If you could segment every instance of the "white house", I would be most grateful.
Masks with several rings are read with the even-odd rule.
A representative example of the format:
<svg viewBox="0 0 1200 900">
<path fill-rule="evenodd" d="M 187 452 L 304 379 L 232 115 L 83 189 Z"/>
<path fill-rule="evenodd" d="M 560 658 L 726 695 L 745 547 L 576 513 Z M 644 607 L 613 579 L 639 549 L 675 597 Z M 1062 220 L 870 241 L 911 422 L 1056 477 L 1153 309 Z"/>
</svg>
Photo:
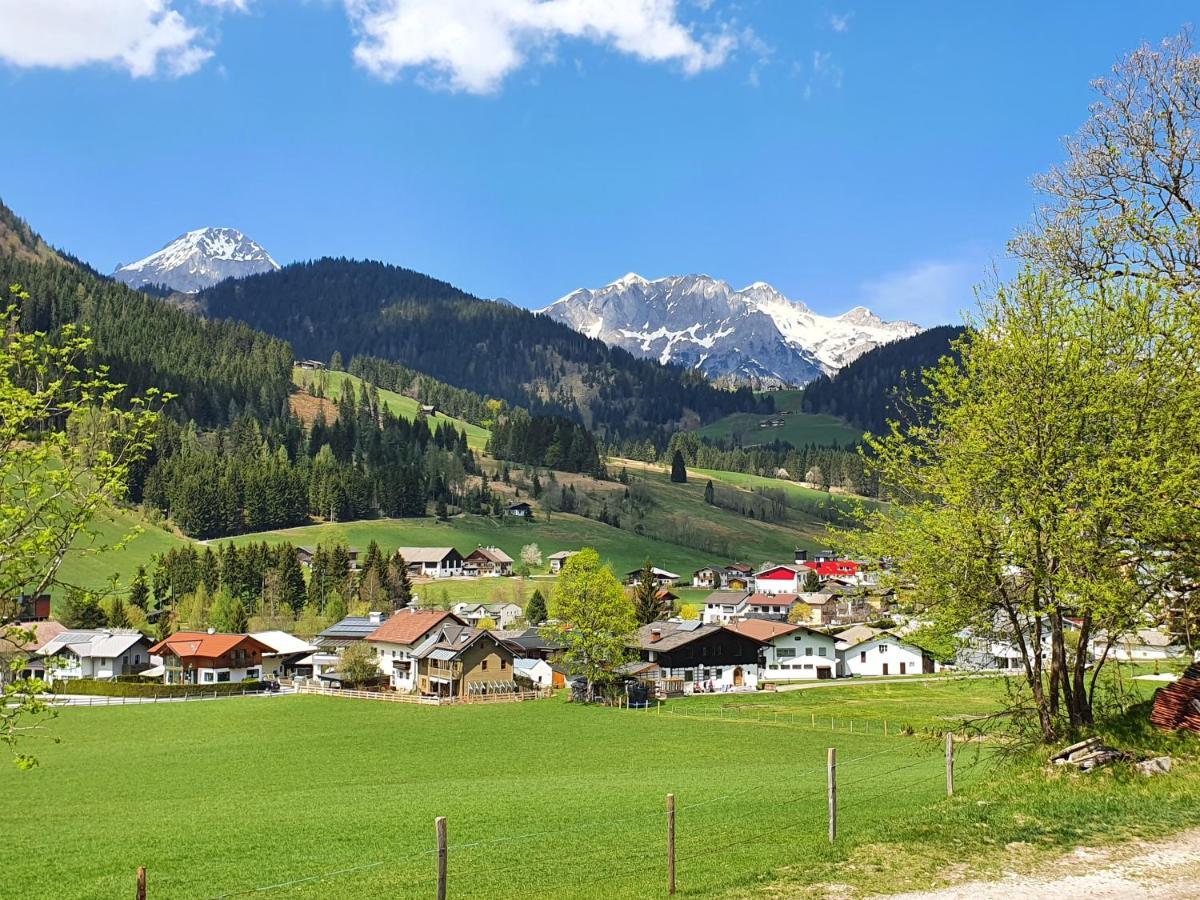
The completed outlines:
<svg viewBox="0 0 1200 900">
<path fill-rule="evenodd" d="M 262 653 L 262 677 L 267 678 L 289 677 L 295 674 L 311 674 L 311 662 L 304 665 L 300 664 L 302 659 L 316 652 L 319 648 L 287 632 L 279 630 L 256 632 L 250 635 L 271 649 Z"/>
<path fill-rule="evenodd" d="M 440 578 L 461 575 L 463 570 L 464 558 L 454 547 L 399 547 L 395 555 L 402 558 L 410 575 L 418 577 Z"/>
<path fill-rule="evenodd" d="M 706 597 L 702 620 L 704 624 L 727 624 L 744 617 L 748 609 L 750 599 L 744 591 L 716 591 Z"/>
<path fill-rule="evenodd" d="M 842 674 L 863 676 L 914 675 L 933 672 L 936 668 L 933 659 L 926 651 L 888 632 L 883 631 L 854 642 L 839 640 L 836 645 Z"/>
<path fill-rule="evenodd" d="M 655 566 L 651 566 L 651 571 L 654 579 L 661 587 L 665 587 L 673 585 L 679 580 L 680 576 L 667 570 Z M 625 580 L 626 584 L 636 584 L 640 578 L 642 570 L 639 568 L 626 573 Z"/>
<path fill-rule="evenodd" d="M 559 551 L 549 555 L 547 558 L 549 565 L 551 574 L 558 574 L 569 559 L 580 551 L 574 551 L 568 550 L 566 551 Z"/>
<path fill-rule="evenodd" d="M 1108 648 L 1108 659 L 1122 661 L 1159 661 L 1186 657 L 1188 652 L 1186 647 L 1173 639 L 1168 635 L 1154 628 L 1142 628 L 1119 636 L 1110 642 L 1107 635 L 1103 633 L 1096 635 L 1093 647 L 1094 658 L 1099 659 Z"/>
<path fill-rule="evenodd" d="M 248 634 L 205 632 L 178 632 L 150 647 L 150 653 L 160 658 L 157 662 L 163 667 L 164 684 L 210 684 L 259 679 L 262 674 L 263 655 L 272 651 L 271 647 Z"/>
<path fill-rule="evenodd" d="M 786 593 L 791 594 L 797 594 L 802 588 L 805 569 L 789 565 L 777 565 L 766 568 L 755 574 L 754 579 L 756 593 L 773 595 Z"/>
<path fill-rule="evenodd" d="M 835 637 L 800 625 L 762 619 L 748 618 L 727 627 L 767 643 L 760 681 L 771 682 L 818 679 L 831 679 L 837 676 L 838 659 Z"/>
<path fill-rule="evenodd" d="M 366 642 L 373 650 L 383 674 L 396 691 L 410 692 L 417 690 L 417 663 L 414 652 L 430 634 L 446 624 L 462 625 L 463 621 L 451 613 L 440 610 L 422 610 L 407 608 L 395 613 L 366 637 Z"/>
<path fill-rule="evenodd" d="M 36 652 L 45 659 L 46 680 L 91 679 L 112 679 L 120 675 L 136 674 L 150 667 L 150 643 L 140 632 L 130 629 L 77 629 L 64 631 L 50 640 Z"/>
<path fill-rule="evenodd" d="M 529 679 L 536 687 L 548 687 L 552 686 L 553 671 L 549 662 L 539 659 L 516 658 L 513 664 L 515 674 Z"/>
<path fill-rule="evenodd" d="M 479 623 L 487 618 L 495 622 L 498 629 L 507 629 L 524 615 L 521 607 L 513 603 L 491 603 L 483 604 L 463 602 L 456 604 L 453 608 L 454 614 L 464 623 L 477 628 Z"/>
</svg>

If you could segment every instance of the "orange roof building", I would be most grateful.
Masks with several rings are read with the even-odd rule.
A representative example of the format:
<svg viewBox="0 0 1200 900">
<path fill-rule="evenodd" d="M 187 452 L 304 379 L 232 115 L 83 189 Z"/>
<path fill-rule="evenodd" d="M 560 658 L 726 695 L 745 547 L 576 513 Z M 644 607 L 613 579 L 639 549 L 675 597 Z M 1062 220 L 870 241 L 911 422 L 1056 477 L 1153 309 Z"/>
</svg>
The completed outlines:
<svg viewBox="0 0 1200 900">
<path fill-rule="evenodd" d="M 272 652 L 272 648 L 251 635 L 208 632 L 187 631 L 174 634 L 151 647 L 150 654 L 162 658 L 164 683 L 195 684 L 200 685 L 258 679 L 261 675 L 263 654 Z"/>
</svg>

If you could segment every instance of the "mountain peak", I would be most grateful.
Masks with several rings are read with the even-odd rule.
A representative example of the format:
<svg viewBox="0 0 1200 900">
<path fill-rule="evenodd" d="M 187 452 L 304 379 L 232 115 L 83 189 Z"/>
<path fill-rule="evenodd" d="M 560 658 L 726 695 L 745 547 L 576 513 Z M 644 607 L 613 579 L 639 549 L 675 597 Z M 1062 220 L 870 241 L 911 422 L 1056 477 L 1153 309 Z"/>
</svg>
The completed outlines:
<svg viewBox="0 0 1200 900">
<path fill-rule="evenodd" d="M 112 277 L 136 288 L 160 283 L 183 293 L 194 293 L 230 277 L 240 277 L 278 269 L 279 265 L 263 247 L 235 228 L 227 227 L 206 227 L 186 232 L 157 251 L 133 263 L 118 266 Z"/>
<path fill-rule="evenodd" d="M 759 280 L 737 291 L 726 282 L 703 274 L 671 276 L 649 281 L 633 273 L 598 289 L 579 288 L 540 311 L 586 334 L 638 355 L 697 368 L 713 379 L 725 377 L 767 387 L 800 386 L 823 374 L 832 374 L 867 350 L 920 331 L 917 325 L 885 322 L 861 306 L 835 317 L 819 316 L 801 302 L 789 299 L 770 284 Z"/>
</svg>

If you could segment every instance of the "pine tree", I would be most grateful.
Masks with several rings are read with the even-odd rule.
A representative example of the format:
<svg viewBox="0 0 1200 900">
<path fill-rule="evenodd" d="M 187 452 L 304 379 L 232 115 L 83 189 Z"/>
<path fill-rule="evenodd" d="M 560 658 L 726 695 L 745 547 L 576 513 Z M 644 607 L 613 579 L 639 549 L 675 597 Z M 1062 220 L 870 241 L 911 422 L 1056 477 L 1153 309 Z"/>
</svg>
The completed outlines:
<svg viewBox="0 0 1200 900">
<path fill-rule="evenodd" d="M 148 608 L 150 594 L 147 582 L 147 574 L 144 566 L 138 566 L 133 580 L 130 587 L 129 602 L 133 605 L 138 607 L 144 611 Z"/>
<path fill-rule="evenodd" d="M 525 616 L 526 620 L 530 625 L 537 626 L 542 624 L 547 618 L 547 607 L 545 599 L 539 588 L 535 590 L 531 596 L 525 611 Z"/>
<path fill-rule="evenodd" d="M 821 584 L 818 573 L 812 569 L 808 569 L 803 582 L 802 591 L 809 593 L 813 593 L 820 590 Z"/>
<path fill-rule="evenodd" d="M 106 623 L 105 615 L 95 595 L 79 589 L 72 588 L 68 590 L 66 602 L 60 620 L 68 628 L 91 629 L 103 627 Z"/>
<path fill-rule="evenodd" d="M 715 491 L 712 480 L 708 480 L 706 484 L 704 496 L 705 502 L 710 505 L 715 505 Z"/>
<path fill-rule="evenodd" d="M 388 574 L 388 589 L 392 599 L 392 607 L 397 610 L 405 608 L 411 605 L 413 598 L 412 582 L 407 569 L 407 564 L 402 556 L 396 555 L 391 561 Z"/>
<path fill-rule="evenodd" d="M 687 473 L 685 461 L 681 451 L 676 449 L 672 459 L 670 481 L 677 483 L 687 483 Z"/>
<path fill-rule="evenodd" d="M 651 562 L 648 558 L 644 564 L 640 573 L 638 582 L 634 589 L 634 611 L 638 626 L 661 620 L 664 616 L 665 610 L 665 605 L 658 597 L 659 587 Z"/>
</svg>

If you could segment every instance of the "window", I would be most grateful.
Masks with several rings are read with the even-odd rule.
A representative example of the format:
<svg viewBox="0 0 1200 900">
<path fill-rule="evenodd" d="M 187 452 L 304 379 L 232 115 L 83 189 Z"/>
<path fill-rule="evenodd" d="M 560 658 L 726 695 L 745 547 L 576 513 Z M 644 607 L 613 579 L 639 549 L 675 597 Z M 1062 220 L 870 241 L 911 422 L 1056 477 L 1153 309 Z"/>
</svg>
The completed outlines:
<svg viewBox="0 0 1200 900">
<path fill-rule="evenodd" d="M 887 651 L 889 645 L 885 643 L 879 645 L 878 649 L 881 654 Z"/>
<path fill-rule="evenodd" d="M 222 671 L 217 673 L 217 682 L 230 682 L 230 671 Z"/>
<path fill-rule="evenodd" d="M 210 670 L 203 673 L 203 682 L 212 682 L 214 679 L 213 674 Z"/>
<path fill-rule="evenodd" d="M 819 647 L 818 650 L 818 655 L 822 657 L 826 657 L 826 647 Z"/>
<path fill-rule="evenodd" d="M 486 659 L 482 661 L 481 666 L 481 670 L 486 671 L 488 668 L 488 659 L 487 661 Z"/>
<path fill-rule="evenodd" d="M 813 649 L 811 646 L 805 648 L 805 656 L 812 656 L 813 654 Z"/>
<path fill-rule="evenodd" d="M 503 672 L 507 667 L 507 662 L 504 658 L 500 658 L 500 668 Z"/>
<path fill-rule="evenodd" d="M 791 648 L 779 647 L 776 652 L 779 658 L 794 658 L 796 654 L 796 648 Z"/>
<path fill-rule="evenodd" d="M 860 651 L 860 662 L 865 663 L 867 660 L 867 655 L 866 651 Z"/>
</svg>

